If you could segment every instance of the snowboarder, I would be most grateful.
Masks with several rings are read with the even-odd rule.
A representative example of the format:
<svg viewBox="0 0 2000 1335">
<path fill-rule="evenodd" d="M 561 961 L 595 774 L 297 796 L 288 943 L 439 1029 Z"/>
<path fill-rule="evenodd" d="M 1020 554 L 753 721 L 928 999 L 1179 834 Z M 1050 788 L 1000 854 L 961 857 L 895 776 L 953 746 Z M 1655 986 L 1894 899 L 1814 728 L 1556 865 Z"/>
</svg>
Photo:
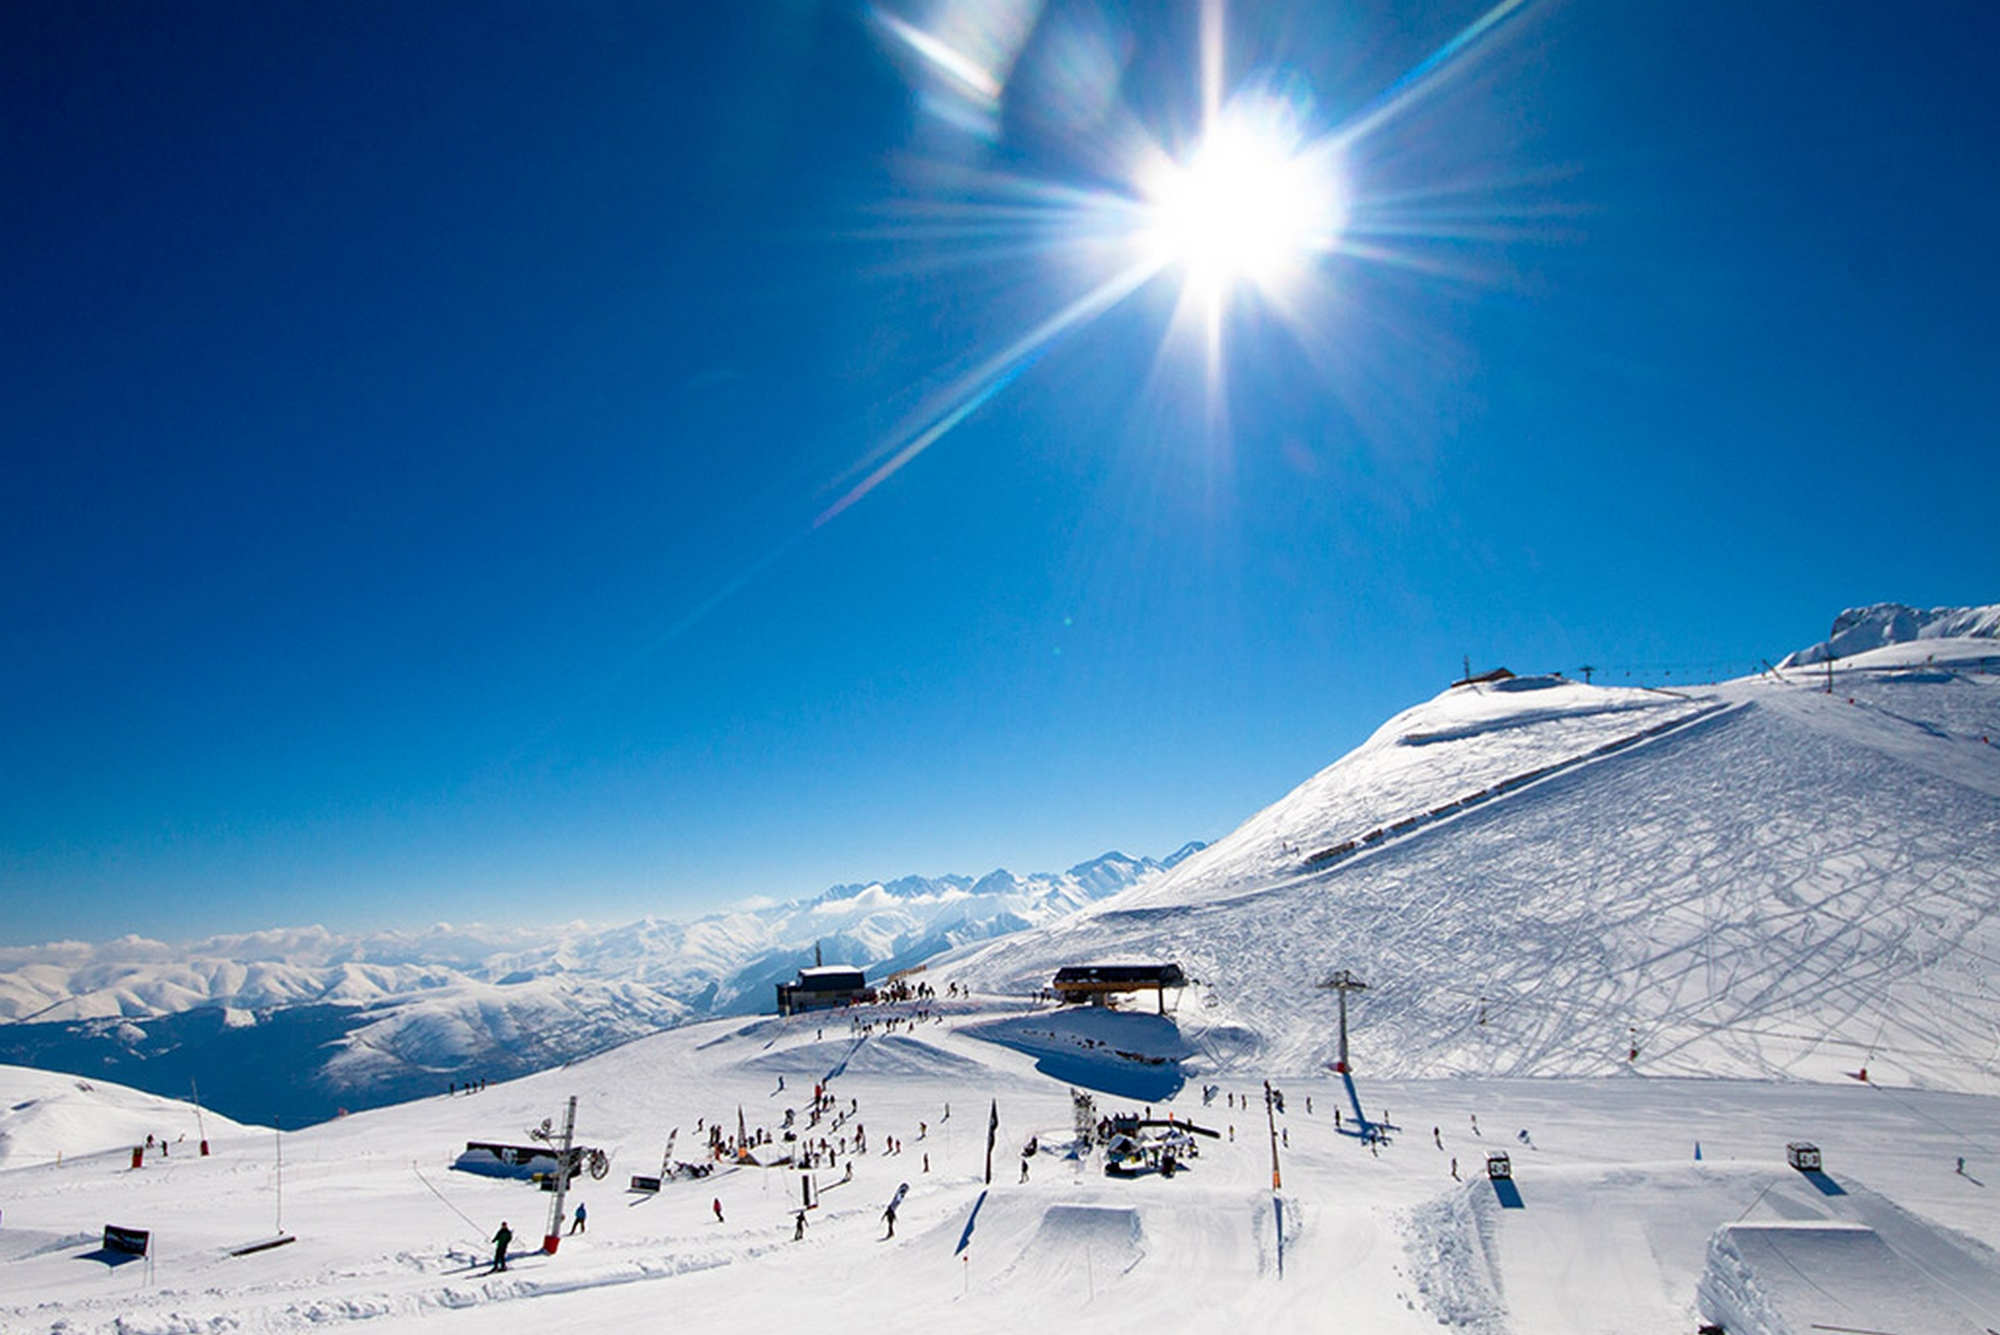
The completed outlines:
<svg viewBox="0 0 2000 1335">
<path fill-rule="evenodd" d="M 1029 1160 L 1024 1156 L 1020 1162 L 1020 1174 L 1019 1181 L 1023 1183 L 1027 1182 L 1029 1178 Z"/>
<path fill-rule="evenodd" d="M 1441 1138 L 1441 1130 L 1439 1126 L 1434 1125 L 1433 1132 L 1434 1143 L 1438 1148 L 1442 1149 Z"/>
<path fill-rule="evenodd" d="M 802 1240 L 805 1234 L 806 1224 L 806 1212 L 802 1209 L 795 1212 L 795 1222 L 794 1241 Z"/>
<path fill-rule="evenodd" d="M 489 1273 L 507 1270 L 507 1250 L 513 1235 L 507 1222 L 503 1221 L 491 1240 L 495 1246 L 494 1258 Z"/>
<path fill-rule="evenodd" d="M 724 1222 L 723 1209 L 718 1196 L 712 1202 L 712 1210 L 718 1223 Z"/>
<path fill-rule="evenodd" d="M 893 1239 L 896 1219 L 896 1205 L 892 1203 L 885 1209 L 884 1216 L 887 1227 L 885 1239 Z"/>
<path fill-rule="evenodd" d="M 1963 1156 L 1958 1156 L 1956 1171 L 1958 1175 L 1964 1175 L 1965 1171 L 1965 1160 Z"/>
<path fill-rule="evenodd" d="M 1459 1179 L 1458 1162 L 1455 1156 L 1451 1159 L 1451 1168 L 1450 1166 L 1451 1175 L 1455 1181 Z"/>
<path fill-rule="evenodd" d="M 1337 1132 L 1341 1128 L 1342 1124 L 1341 1111 L 1337 1106 L 1334 1112 L 1334 1119 Z"/>
<path fill-rule="evenodd" d="M 586 1231 L 587 1211 L 584 1203 L 579 1202 L 574 1209 L 572 1226 L 569 1232 L 571 1236 Z"/>
</svg>

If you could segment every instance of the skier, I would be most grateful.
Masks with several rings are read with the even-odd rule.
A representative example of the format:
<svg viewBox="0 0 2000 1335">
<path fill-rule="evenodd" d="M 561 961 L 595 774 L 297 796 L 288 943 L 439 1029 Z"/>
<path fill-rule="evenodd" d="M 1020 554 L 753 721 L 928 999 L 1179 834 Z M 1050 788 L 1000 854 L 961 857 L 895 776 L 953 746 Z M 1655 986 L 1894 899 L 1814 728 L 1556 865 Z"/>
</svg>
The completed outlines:
<svg viewBox="0 0 2000 1335">
<path fill-rule="evenodd" d="M 1439 1126 L 1434 1125 L 1433 1132 L 1434 1143 L 1438 1148 L 1442 1149 L 1441 1138 L 1441 1130 Z"/>
<path fill-rule="evenodd" d="M 724 1222 L 723 1210 L 718 1196 L 712 1202 L 712 1210 L 718 1223 Z"/>
<path fill-rule="evenodd" d="M 1963 1156 L 1957 1156 L 1957 1166 L 1956 1170 L 1959 1175 L 1964 1175 L 1965 1171 L 1965 1160 Z"/>
<path fill-rule="evenodd" d="M 1023 1183 L 1027 1182 L 1029 1178 L 1029 1160 L 1024 1156 L 1020 1162 L 1020 1174 L 1019 1181 Z"/>
<path fill-rule="evenodd" d="M 892 1203 L 885 1209 L 884 1216 L 887 1227 L 887 1232 L 885 1236 L 885 1240 L 893 1238 L 896 1219 L 896 1205 Z"/>
<path fill-rule="evenodd" d="M 1455 1156 L 1451 1159 L 1451 1175 L 1455 1181 L 1459 1179 L 1458 1162 Z"/>
<path fill-rule="evenodd" d="M 495 1246 L 494 1258 L 489 1273 L 507 1270 L 507 1250 L 513 1235 L 507 1222 L 504 1220 L 491 1240 Z"/>
<path fill-rule="evenodd" d="M 1476 1114 L 1469 1114 L 1472 1132 L 1477 1136 L 1483 1136 L 1478 1125 Z"/>
<path fill-rule="evenodd" d="M 1337 1131 L 1341 1129 L 1342 1123 L 1340 1108 L 1336 1107 L 1334 1111 L 1334 1120 Z"/>
<path fill-rule="evenodd" d="M 795 1212 L 795 1222 L 794 1241 L 802 1240 L 805 1234 L 806 1224 L 806 1212 L 802 1209 Z"/>
<path fill-rule="evenodd" d="M 580 1202 L 576 1205 L 573 1217 L 572 1227 L 569 1231 L 571 1236 L 586 1231 L 587 1211 L 584 1203 Z"/>
</svg>

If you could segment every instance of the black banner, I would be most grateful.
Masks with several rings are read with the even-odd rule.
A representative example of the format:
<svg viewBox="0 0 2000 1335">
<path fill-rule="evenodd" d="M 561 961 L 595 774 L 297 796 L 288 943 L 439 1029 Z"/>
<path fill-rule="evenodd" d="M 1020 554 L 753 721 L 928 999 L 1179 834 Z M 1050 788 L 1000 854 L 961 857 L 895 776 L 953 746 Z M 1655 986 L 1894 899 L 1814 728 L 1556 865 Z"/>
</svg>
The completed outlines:
<svg viewBox="0 0 2000 1335">
<path fill-rule="evenodd" d="M 146 1255 L 149 1249 L 150 1232 L 146 1230 L 131 1229 L 107 1224 L 103 1231 L 102 1250 L 141 1256 Z"/>
</svg>

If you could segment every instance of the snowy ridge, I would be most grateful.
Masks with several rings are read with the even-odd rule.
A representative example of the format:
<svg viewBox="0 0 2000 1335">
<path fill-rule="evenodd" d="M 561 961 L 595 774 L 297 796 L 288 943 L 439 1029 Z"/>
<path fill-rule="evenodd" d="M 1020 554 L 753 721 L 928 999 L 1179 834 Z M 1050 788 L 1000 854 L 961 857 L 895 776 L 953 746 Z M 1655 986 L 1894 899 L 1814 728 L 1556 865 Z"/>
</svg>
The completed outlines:
<svg viewBox="0 0 2000 1335">
<path fill-rule="evenodd" d="M 1182 997 L 1183 1024 L 1228 1034 L 1222 1063 L 1298 1072 L 1322 1067 L 1334 1057 L 1333 997 L 1314 986 L 1336 968 L 1352 968 L 1372 985 L 1355 1003 L 1355 1059 L 1364 1069 L 1401 1075 L 1673 1073 L 1838 1080 L 1864 1066 L 1891 1079 L 1960 1090 L 2000 1091 L 2000 999 L 1990 969 L 2000 945 L 2000 676 L 1961 668 L 1913 672 L 1894 664 L 1838 670 L 1833 696 L 1801 679 L 1765 676 L 1662 702 L 1646 736 L 1621 746 L 1604 732 L 1649 716 L 1588 707 L 1626 703 L 1605 689 L 1564 682 L 1470 700 L 1463 686 L 1400 716 L 1363 746 L 1170 875 L 1046 928 L 959 953 L 938 972 L 996 992 L 1041 986 L 1059 965 L 1116 951 L 1176 959 L 1202 984 Z M 1538 776 L 1468 808 L 1444 809 L 1471 775 Z M 1399 831 L 1319 866 L 1320 839 Z M 1928 641 L 1962 660 L 1984 641 Z M 1449 731 L 1453 739 L 1411 747 L 1406 738 Z M 1539 699 L 1552 693 L 1578 707 L 1552 712 Z M 1495 726 L 1465 727 L 1468 710 Z"/>
<path fill-rule="evenodd" d="M 1714 704 L 1645 689 L 1593 687 L 1552 677 L 1526 677 L 1500 683 L 1459 686 L 1391 718 L 1361 746 L 1145 888 L 1119 897 L 1118 907 L 1201 902 L 1267 886 L 1314 864 L 1343 856 L 1393 830 L 1397 834 L 1453 805 L 1469 805 L 1594 750 L 1696 716 Z"/>
<path fill-rule="evenodd" d="M 244 1127 L 219 1114 L 207 1111 L 199 1119 L 191 1102 L 161 1097 L 118 1085 L 19 1067 L 0 1067 L 0 1169 L 54 1161 L 59 1152 L 72 1157 L 108 1151 L 122 1151 L 154 1137 L 189 1148 L 181 1152 L 194 1156 L 202 1131 L 218 1137 L 243 1133 Z"/>
<path fill-rule="evenodd" d="M 1884 603 L 1844 611 L 1835 619 L 1828 640 L 1790 654 L 1778 664 L 1780 668 L 1793 668 L 1848 657 L 1890 645 L 1942 639 L 2000 639 L 2000 603 L 1977 607 L 1919 609 L 1896 603 Z M 2000 653 L 2000 646 L 1988 646 L 1988 653 Z"/>
</svg>

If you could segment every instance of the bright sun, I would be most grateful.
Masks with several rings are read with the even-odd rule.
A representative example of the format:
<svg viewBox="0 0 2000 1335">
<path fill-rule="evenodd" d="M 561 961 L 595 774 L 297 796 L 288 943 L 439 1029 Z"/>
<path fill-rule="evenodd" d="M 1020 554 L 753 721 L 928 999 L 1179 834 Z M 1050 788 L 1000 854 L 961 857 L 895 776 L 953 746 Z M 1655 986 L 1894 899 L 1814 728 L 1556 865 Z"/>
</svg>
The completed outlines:
<svg viewBox="0 0 2000 1335">
<path fill-rule="evenodd" d="M 1145 185 L 1148 221 L 1143 241 L 1155 261 L 1180 267 L 1189 286 L 1213 298 L 1238 281 L 1250 281 L 1269 293 L 1280 290 L 1315 256 L 1333 247 L 1345 215 L 1336 174 L 1321 157 L 1299 151 L 1296 137 L 1280 126 L 1259 124 L 1249 116 L 1220 117 L 1185 162 L 1160 162 Z"/>
</svg>

